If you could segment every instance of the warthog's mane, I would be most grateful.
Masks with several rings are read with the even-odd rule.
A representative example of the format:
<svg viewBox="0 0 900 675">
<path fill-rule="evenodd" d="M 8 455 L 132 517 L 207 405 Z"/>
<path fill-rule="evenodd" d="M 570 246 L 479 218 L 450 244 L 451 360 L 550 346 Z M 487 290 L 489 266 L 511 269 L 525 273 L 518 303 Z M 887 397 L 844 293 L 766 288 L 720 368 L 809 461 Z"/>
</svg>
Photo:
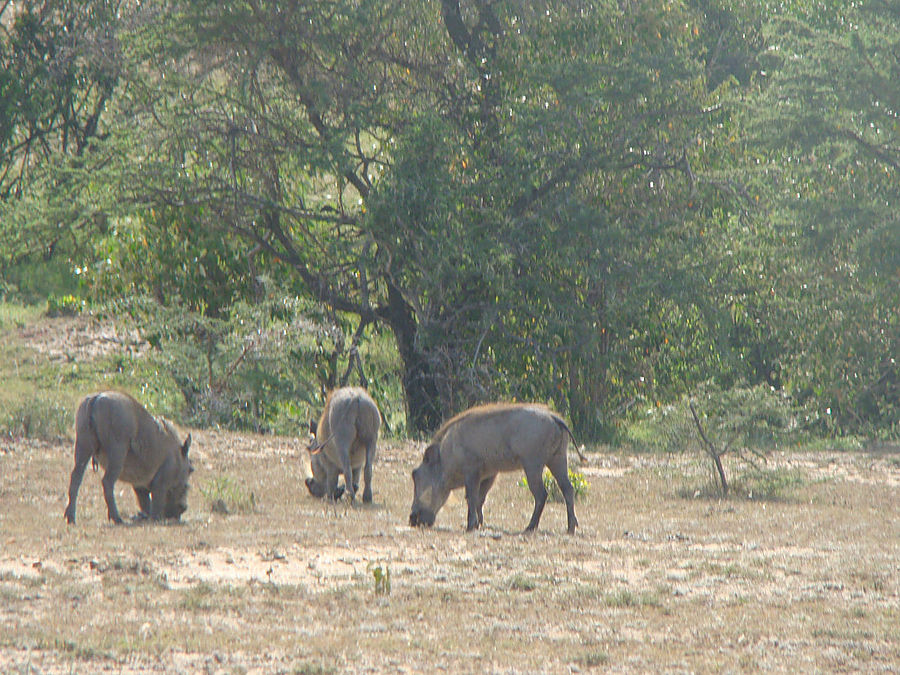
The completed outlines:
<svg viewBox="0 0 900 675">
<path fill-rule="evenodd" d="M 175 437 L 180 439 L 180 435 L 177 428 L 167 419 L 163 417 L 159 416 L 153 416 L 162 431 Z"/>
<path fill-rule="evenodd" d="M 475 406 L 460 413 L 443 423 L 433 437 L 432 443 L 436 443 L 442 440 L 450 428 L 460 421 L 472 417 L 478 417 L 490 414 L 496 412 L 526 408 L 538 409 L 546 411 L 555 416 L 557 415 L 545 405 L 537 403 L 495 402 Z"/>
</svg>

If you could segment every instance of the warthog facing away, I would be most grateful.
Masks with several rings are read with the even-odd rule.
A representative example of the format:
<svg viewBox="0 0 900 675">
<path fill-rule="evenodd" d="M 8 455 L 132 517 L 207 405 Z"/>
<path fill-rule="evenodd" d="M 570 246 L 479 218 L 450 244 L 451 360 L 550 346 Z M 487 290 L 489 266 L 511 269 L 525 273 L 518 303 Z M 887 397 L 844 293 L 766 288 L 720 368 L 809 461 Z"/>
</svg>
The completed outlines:
<svg viewBox="0 0 900 675">
<path fill-rule="evenodd" d="M 194 470 L 188 458 L 191 435 L 182 443 L 173 425 L 165 419 L 153 417 L 140 403 L 127 394 L 111 391 L 86 397 L 78 407 L 76 419 L 75 466 L 71 474 L 68 493 L 69 499 L 65 514 L 68 523 L 75 524 L 77 495 L 89 460 L 105 468 L 102 483 L 109 519 L 117 523 L 122 523 L 115 501 L 114 486 L 118 479 L 132 484 L 143 516 L 158 520 L 164 517 L 179 519 L 185 510 L 189 475 Z"/>
<path fill-rule="evenodd" d="M 353 501 L 358 486 L 360 469 L 364 467 L 364 481 L 363 502 L 372 502 L 371 478 L 376 451 L 376 444 L 381 421 L 378 407 L 364 389 L 348 387 L 333 390 L 327 396 L 324 410 L 317 424 L 312 421 L 309 428 L 315 440 L 310 447 L 312 476 L 305 481 L 312 496 L 337 500 L 344 493 L 337 488 L 338 475 L 343 473 L 346 489 Z"/>
<path fill-rule="evenodd" d="M 533 531 L 538 525 L 548 495 L 542 480 L 543 467 L 548 467 L 558 484 L 566 502 L 569 534 L 573 534 L 578 523 L 574 511 L 574 490 L 568 478 L 567 447 L 571 432 L 562 418 L 541 405 L 515 404 L 492 404 L 471 408 L 451 419 L 442 426 L 426 449 L 421 465 L 413 471 L 414 497 L 409 520 L 411 526 L 432 526 L 439 511 L 453 489 L 464 487 L 468 507 L 467 532 L 483 525 L 482 507 L 498 473 L 523 468 L 535 502 L 534 510 L 526 531 Z"/>
</svg>

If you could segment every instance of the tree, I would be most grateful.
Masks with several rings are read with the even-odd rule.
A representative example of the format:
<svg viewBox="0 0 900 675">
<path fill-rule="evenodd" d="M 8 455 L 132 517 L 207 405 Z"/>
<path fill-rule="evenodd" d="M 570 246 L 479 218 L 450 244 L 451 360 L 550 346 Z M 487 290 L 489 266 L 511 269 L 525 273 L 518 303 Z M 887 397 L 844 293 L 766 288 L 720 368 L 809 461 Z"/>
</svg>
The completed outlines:
<svg viewBox="0 0 900 675">
<path fill-rule="evenodd" d="M 104 116 L 119 79 L 118 15 L 128 13 L 126 3 L 105 1 L 73 2 L 59 0 L 0 3 L 0 219 L 3 223 L 1 255 L 4 267 L 36 255 L 49 259 L 61 241 L 70 248 L 79 238 L 78 229 L 103 223 L 103 213 L 76 197 L 87 181 L 91 145 L 104 134 Z"/>
<path fill-rule="evenodd" d="M 298 290 L 341 316 L 354 316 L 357 334 L 376 321 L 389 327 L 398 343 L 411 430 L 425 431 L 472 401 L 502 396 L 553 400 L 570 413 L 579 431 L 598 433 L 607 413 L 637 396 L 677 391 L 712 368 L 720 372 L 737 362 L 721 346 L 729 328 L 728 292 L 710 290 L 715 283 L 741 284 L 726 253 L 726 242 L 759 234 L 747 226 L 753 206 L 728 174 L 735 148 L 732 112 L 724 103 L 734 84 L 715 63 L 722 53 L 710 49 L 708 2 L 698 11 L 684 3 L 634 2 L 623 8 L 592 3 L 372 2 L 280 3 L 252 0 L 234 3 L 173 3 L 150 13 L 125 46 L 134 74 L 121 101 L 123 139 L 140 129 L 130 169 L 123 164 L 120 187 L 137 203 L 200 213 L 199 226 L 239 238 L 295 280 Z M 719 35 L 733 27 L 715 13 Z"/>
<path fill-rule="evenodd" d="M 810 4 L 791 14 L 777 14 L 765 30 L 768 47 L 761 59 L 767 80 L 751 112 L 754 140 L 766 152 L 760 191 L 770 203 L 770 214 L 791 263 L 782 268 L 773 287 L 782 298 L 773 321 L 772 337 L 780 345 L 792 394 L 809 406 L 810 421 L 831 433 L 896 433 L 900 419 L 900 371 L 895 360 L 900 346 L 900 233 L 898 177 L 900 173 L 900 85 L 900 2 L 872 2 L 859 6 L 836 2 Z"/>
</svg>

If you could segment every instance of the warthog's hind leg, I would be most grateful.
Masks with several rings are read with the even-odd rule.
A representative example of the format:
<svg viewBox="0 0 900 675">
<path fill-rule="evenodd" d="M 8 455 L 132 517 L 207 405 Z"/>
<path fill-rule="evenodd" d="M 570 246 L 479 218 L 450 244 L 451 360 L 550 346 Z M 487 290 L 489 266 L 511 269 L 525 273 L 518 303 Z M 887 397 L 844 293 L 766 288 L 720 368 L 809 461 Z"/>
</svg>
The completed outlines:
<svg viewBox="0 0 900 675">
<path fill-rule="evenodd" d="M 363 503 L 371 503 L 373 499 L 372 480 L 373 467 L 376 449 L 376 443 L 374 439 L 367 444 L 364 471 L 364 480 Z"/>
<path fill-rule="evenodd" d="M 543 484 L 542 473 L 543 475 L 543 465 L 537 465 L 535 466 L 525 466 L 525 472 L 528 486 L 535 500 L 534 510 L 530 521 L 525 531 L 528 532 L 534 531 L 538 526 L 547 497 L 547 491 Z"/>
<path fill-rule="evenodd" d="M 565 501 L 567 510 L 567 530 L 568 534 L 574 534 L 576 528 L 578 523 L 574 510 L 574 497 L 575 491 L 569 479 L 568 472 L 567 461 L 564 453 L 554 456 L 547 465 L 551 473 L 559 486 Z"/>
<path fill-rule="evenodd" d="M 109 448 L 107 452 L 108 464 L 102 480 L 102 484 L 108 513 L 108 519 L 117 524 L 122 524 L 122 519 L 118 511 L 115 499 L 114 488 L 116 482 L 121 474 L 127 449 L 123 449 L 120 451 L 116 448 Z"/>
<path fill-rule="evenodd" d="M 83 478 L 84 473 L 93 453 L 92 449 L 84 446 L 85 444 L 76 440 L 75 457 L 75 465 L 71 474 L 68 492 L 68 503 L 64 513 L 68 524 L 75 524 L 76 520 L 77 497 Z"/>
</svg>

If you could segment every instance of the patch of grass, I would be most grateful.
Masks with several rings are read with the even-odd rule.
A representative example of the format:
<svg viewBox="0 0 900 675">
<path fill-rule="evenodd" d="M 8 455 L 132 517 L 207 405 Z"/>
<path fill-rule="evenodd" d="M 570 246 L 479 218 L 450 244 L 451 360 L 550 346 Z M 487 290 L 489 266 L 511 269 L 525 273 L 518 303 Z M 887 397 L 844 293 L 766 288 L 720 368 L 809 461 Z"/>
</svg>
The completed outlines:
<svg viewBox="0 0 900 675">
<path fill-rule="evenodd" d="M 320 663 L 305 663 L 293 666 L 293 668 L 290 672 L 296 675 L 326 675 L 337 671 L 332 668 L 330 668 Z"/>
<path fill-rule="evenodd" d="M 569 469 L 568 473 L 570 482 L 573 486 L 576 502 L 585 497 L 591 486 L 583 474 Z M 549 470 L 545 469 L 542 476 L 543 483 L 548 495 L 549 500 L 553 502 L 564 502 L 563 496 L 559 487 Z M 519 485 L 526 488 L 528 487 L 527 478 L 523 476 L 519 481 Z"/>
<path fill-rule="evenodd" d="M 601 651 L 591 651 L 579 656 L 574 659 L 573 663 L 584 668 L 597 668 L 608 664 L 610 660 L 610 657 L 608 653 Z"/>
<path fill-rule="evenodd" d="M 727 499 L 758 501 L 780 501 L 788 499 L 793 491 L 807 484 L 807 479 L 800 471 L 783 469 L 750 468 L 731 481 Z M 676 490 L 676 494 L 683 499 L 722 500 L 720 486 L 712 478 L 701 484 L 687 482 Z"/>
<path fill-rule="evenodd" d="M 604 604 L 609 607 L 618 608 L 662 607 L 662 600 L 654 593 L 635 593 L 626 589 L 620 589 L 604 595 Z"/>
<path fill-rule="evenodd" d="M 208 612 L 219 607 L 220 603 L 215 596 L 215 590 L 208 582 L 200 582 L 184 591 L 178 604 L 180 609 L 190 612 Z"/>
<path fill-rule="evenodd" d="M 534 578 L 521 574 L 517 574 L 510 579 L 509 586 L 510 589 L 516 591 L 530 592 L 536 590 L 538 587 L 538 583 Z"/>
<path fill-rule="evenodd" d="M 56 398 L 42 394 L 23 397 L 16 402 L 8 402 L 8 407 L 0 412 L 0 434 L 12 438 L 33 438 L 49 441 L 56 441 L 64 439 L 68 436 L 73 424 L 73 414 L 69 407 L 60 403 Z"/>
<path fill-rule="evenodd" d="M 37 305 L 25 305 L 14 303 L 4 302 L 0 302 L 0 329 L 17 328 L 21 328 L 37 319 L 41 315 L 42 308 Z"/>
<path fill-rule="evenodd" d="M 239 513 L 251 513 L 256 510 L 257 500 L 254 492 L 249 491 L 235 480 L 227 476 L 219 476 L 209 481 L 206 485 L 199 488 L 209 507 L 212 512 L 224 515 Z"/>
<path fill-rule="evenodd" d="M 806 478 L 799 472 L 794 470 L 780 469 L 767 469 L 761 468 L 747 471 L 732 482 L 731 488 L 733 495 L 741 496 L 749 500 L 758 501 L 777 501 L 787 498 L 793 490 L 806 484 Z"/>
</svg>

